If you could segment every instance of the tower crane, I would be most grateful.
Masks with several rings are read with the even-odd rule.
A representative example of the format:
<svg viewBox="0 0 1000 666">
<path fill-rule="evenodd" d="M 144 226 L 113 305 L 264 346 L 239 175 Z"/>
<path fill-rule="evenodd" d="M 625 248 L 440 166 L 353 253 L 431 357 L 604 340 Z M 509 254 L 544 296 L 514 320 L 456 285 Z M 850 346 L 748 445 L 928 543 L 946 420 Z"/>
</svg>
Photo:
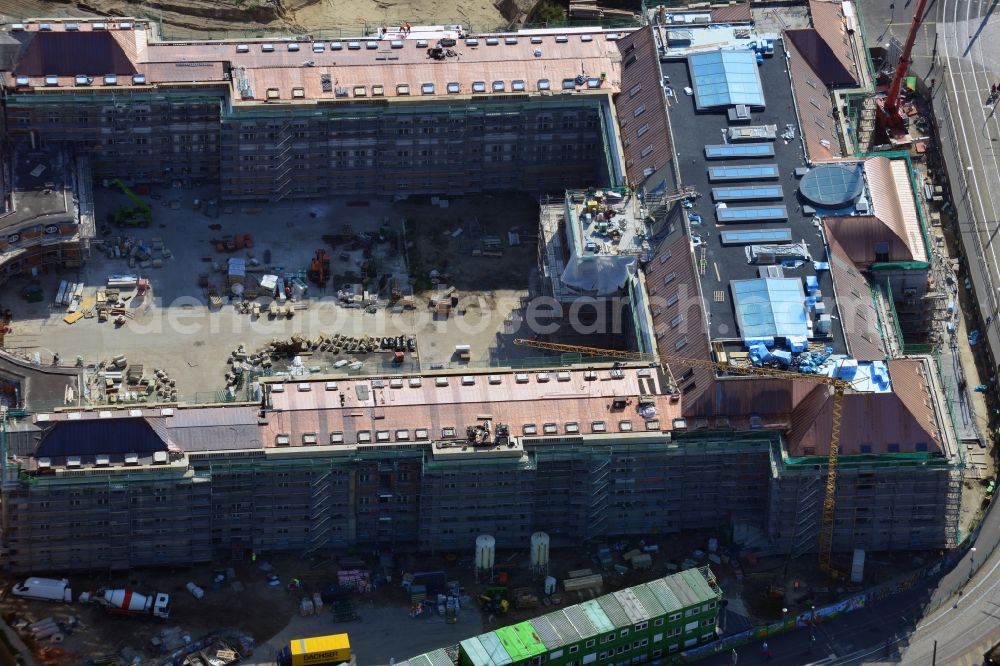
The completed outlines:
<svg viewBox="0 0 1000 666">
<path fill-rule="evenodd" d="M 879 114 L 879 121 L 882 126 L 888 129 L 895 129 L 903 126 L 905 118 L 899 104 L 901 90 L 903 81 L 909 69 L 913 49 L 918 30 L 922 23 L 928 0 L 918 0 L 907 37 L 897 66 L 885 97 L 878 100 Z"/>
<path fill-rule="evenodd" d="M 576 353 L 589 356 L 597 356 L 632 361 L 656 361 L 664 365 L 671 363 L 687 365 L 735 375 L 756 376 L 814 383 L 828 386 L 833 394 L 831 432 L 827 465 L 827 475 L 819 542 L 819 568 L 832 576 L 841 575 L 832 567 L 832 552 L 842 411 L 842 397 L 852 386 L 852 382 L 838 378 L 756 366 L 736 366 L 712 360 L 607 349 L 517 338 L 513 344 L 562 353 Z"/>
</svg>

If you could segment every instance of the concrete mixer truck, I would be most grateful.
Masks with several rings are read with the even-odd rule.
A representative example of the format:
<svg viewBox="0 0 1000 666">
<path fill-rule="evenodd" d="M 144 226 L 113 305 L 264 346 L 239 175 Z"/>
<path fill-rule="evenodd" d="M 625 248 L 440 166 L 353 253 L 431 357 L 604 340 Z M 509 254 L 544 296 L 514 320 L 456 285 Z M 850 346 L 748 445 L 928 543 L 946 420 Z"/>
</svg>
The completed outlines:
<svg viewBox="0 0 1000 666">
<path fill-rule="evenodd" d="M 96 603 L 104 606 L 109 613 L 113 613 L 136 616 L 148 616 L 163 619 L 169 618 L 170 608 L 170 598 L 168 594 L 159 592 L 154 595 L 144 595 L 128 589 L 105 589 L 81 594 L 79 601 L 83 603 Z"/>
</svg>

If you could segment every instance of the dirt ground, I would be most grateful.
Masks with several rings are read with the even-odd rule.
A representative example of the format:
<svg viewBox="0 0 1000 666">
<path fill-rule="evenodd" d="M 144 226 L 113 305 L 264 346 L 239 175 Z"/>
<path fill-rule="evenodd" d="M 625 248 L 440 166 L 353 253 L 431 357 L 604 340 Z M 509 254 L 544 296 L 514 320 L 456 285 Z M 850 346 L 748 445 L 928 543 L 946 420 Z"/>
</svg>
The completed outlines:
<svg viewBox="0 0 1000 666">
<path fill-rule="evenodd" d="M 37 303 L 5 299 L 3 305 L 14 310 L 13 332 L 4 339 L 7 350 L 47 365 L 58 355 L 60 364 L 92 366 L 93 400 L 99 399 L 97 365 L 123 354 L 131 365 L 142 364 L 148 378 L 155 368 L 165 370 L 176 384 L 179 402 L 206 402 L 223 388 L 228 356 L 241 343 L 252 353 L 275 339 L 339 334 L 354 336 L 416 336 L 416 349 L 395 372 L 459 365 L 454 345 L 470 344 L 472 363 L 482 365 L 509 355 L 531 355 L 531 350 L 509 345 L 523 323 L 522 311 L 536 267 L 537 204 L 529 196 L 505 196 L 501 207 L 494 196 L 453 198 L 446 209 L 427 201 L 392 202 L 375 199 L 360 207 L 345 200 L 318 200 L 257 208 L 222 206 L 218 219 L 193 210 L 194 200 L 207 201 L 212 192 L 200 190 L 155 189 L 145 198 L 154 206 L 153 226 L 123 230 L 106 224 L 106 214 L 125 203 L 120 192 L 98 186 L 95 191 L 99 243 L 82 269 L 37 276 L 46 297 Z M 268 297 L 257 297 L 265 314 L 242 313 L 226 296 L 226 260 L 242 256 L 250 265 L 248 282 L 266 273 L 304 272 L 317 248 L 330 255 L 332 280 L 324 289 L 311 282 L 292 319 L 267 317 Z M 61 281 L 84 283 L 83 298 L 95 297 L 110 275 L 126 273 L 149 278 L 152 296 L 127 295 L 131 317 L 122 327 L 89 316 L 71 325 L 65 322 L 66 307 L 53 305 Z M 374 310 L 346 308 L 336 295 L 344 285 L 362 282 L 364 262 L 374 261 L 378 275 L 365 288 L 375 291 L 383 275 L 415 288 L 414 308 L 397 311 L 389 306 L 390 288 L 384 287 Z M 130 267 L 125 259 L 106 256 L 101 244 L 119 245 L 122 237 L 153 248 L 156 238 L 170 254 L 160 265 Z M 301 357 L 310 370 L 332 374 L 336 360 L 357 358 L 365 363 L 360 372 L 382 372 L 393 363 L 390 352 L 356 356 L 315 351 Z M 429 300 L 440 286 L 455 285 L 459 304 L 446 319 L 435 315 Z M 253 235 L 253 248 L 225 254 L 210 241 L 245 233 Z M 475 256 L 481 245 L 475 235 L 502 239 L 502 257 Z M 334 239 L 346 224 L 354 234 L 378 236 L 371 244 Z M 198 285 L 203 273 L 222 296 L 221 305 L 211 306 L 206 288 Z M 508 245 L 508 230 L 532 235 L 513 248 Z M 11 280 L 8 293 L 18 293 L 30 278 Z M 290 359 L 275 362 L 274 373 L 285 371 Z M 410 269 L 401 249 L 411 244 Z M 154 259 L 165 253 L 153 250 Z"/>
<path fill-rule="evenodd" d="M 328 0 L 81 0 L 72 3 L 56 0 L 5 0 L 0 6 L 0 18 L 19 19 L 37 17 L 133 16 L 162 20 L 164 38 L 181 39 L 212 33 L 219 37 L 228 32 L 231 36 L 273 33 L 360 36 L 367 25 L 373 31 L 382 23 L 396 25 L 404 21 L 414 24 L 460 24 L 479 31 L 506 27 L 511 21 L 525 15 L 535 2 L 527 0 L 354 0 L 348 3 Z"/>
<path fill-rule="evenodd" d="M 618 549 L 610 543 L 615 565 L 602 571 L 592 558 L 598 547 L 552 548 L 548 573 L 562 581 L 570 570 L 588 568 L 604 574 L 605 583 L 601 592 L 569 594 L 559 591 L 547 600 L 542 593 L 542 576 L 529 571 L 529 550 L 498 551 L 493 581 L 475 576 L 472 551 L 434 555 L 398 555 L 384 572 L 392 577 L 374 592 L 354 595 L 352 599 L 358 620 L 337 623 L 327 609 L 315 616 L 300 617 L 298 601 L 336 580 L 337 559 L 306 563 L 292 556 L 267 559 L 284 585 L 271 588 L 258 563 L 241 562 L 206 565 L 174 570 L 145 570 L 119 574 L 69 575 L 76 599 L 82 591 L 104 588 L 128 587 L 142 593 L 165 592 L 171 595 L 171 618 L 166 622 L 110 616 L 98 607 L 21 600 L 8 595 L 0 602 L 0 612 L 13 627 L 51 617 L 62 623 L 76 623 L 59 648 L 56 664 L 80 663 L 96 655 L 117 655 L 119 659 L 139 657 L 141 664 L 151 663 L 157 656 L 148 641 L 165 630 L 199 639 L 211 632 L 251 636 L 255 642 L 254 654 L 243 662 L 247 666 L 271 666 L 277 651 L 291 639 L 347 631 L 360 666 L 380 666 L 457 642 L 463 638 L 531 618 L 603 594 L 661 577 L 680 567 L 709 564 L 706 533 L 648 537 L 645 544 L 658 546 L 650 570 L 632 571 L 620 554 L 641 544 L 636 540 L 621 543 Z M 410 600 L 400 584 L 404 572 L 442 572 L 440 579 L 460 583 L 462 606 L 457 624 L 448 624 L 438 615 L 410 617 Z M 540 599 L 534 607 L 510 610 L 506 615 L 492 615 L 480 609 L 479 599 L 488 587 L 505 584 L 509 595 L 522 588 Z M 710 564 L 728 597 L 739 593 L 730 565 Z M 236 576 L 215 589 L 211 585 L 214 572 L 232 567 Z M 189 580 L 205 589 L 204 599 L 196 600 L 184 587 Z M 289 591 L 285 585 L 295 576 L 302 581 L 303 591 Z M 750 622 L 735 616 L 732 622 Z M 5 584 L 21 579 L 6 578 Z M 738 601 L 731 606 L 744 608 Z"/>
</svg>

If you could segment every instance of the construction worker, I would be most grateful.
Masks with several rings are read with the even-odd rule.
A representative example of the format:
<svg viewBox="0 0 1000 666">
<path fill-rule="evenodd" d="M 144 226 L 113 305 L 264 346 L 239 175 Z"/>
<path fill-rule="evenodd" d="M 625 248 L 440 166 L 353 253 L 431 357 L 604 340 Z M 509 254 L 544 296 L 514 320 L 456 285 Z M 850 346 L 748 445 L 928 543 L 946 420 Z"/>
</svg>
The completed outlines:
<svg viewBox="0 0 1000 666">
<path fill-rule="evenodd" d="M 257 556 L 256 552 L 255 551 L 251 551 L 251 562 L 254 563 L 256 562 Z"/>
</svg>

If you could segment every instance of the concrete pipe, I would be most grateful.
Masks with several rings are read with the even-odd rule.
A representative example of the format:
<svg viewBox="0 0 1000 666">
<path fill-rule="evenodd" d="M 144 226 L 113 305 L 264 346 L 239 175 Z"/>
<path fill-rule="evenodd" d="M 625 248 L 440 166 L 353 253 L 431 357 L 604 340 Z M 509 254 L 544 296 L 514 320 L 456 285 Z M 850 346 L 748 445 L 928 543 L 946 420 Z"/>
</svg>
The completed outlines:
<svg viewBox="0 0 1000 666">
<path fill-rule="evenodd" d="M 59 626 L 52 626 L 44 628 L 33 633 L 35 639 L 40 640 L 48 638 L 60 632 Z"/>
<path fill-rule="evenodd" d="M 61 633 L 57 633 L 48 638 L 49 642 L 53 644 L 58 644 L 64 642 L 64 635 Z"/>
</svg>

